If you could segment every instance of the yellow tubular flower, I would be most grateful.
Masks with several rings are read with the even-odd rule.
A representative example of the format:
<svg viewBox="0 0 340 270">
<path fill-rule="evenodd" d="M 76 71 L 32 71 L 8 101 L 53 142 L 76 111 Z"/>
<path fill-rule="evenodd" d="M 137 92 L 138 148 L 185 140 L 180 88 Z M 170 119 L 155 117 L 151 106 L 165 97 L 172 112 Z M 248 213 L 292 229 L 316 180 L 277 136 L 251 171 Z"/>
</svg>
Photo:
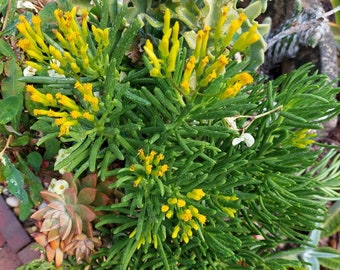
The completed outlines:
<svg viewBox="0 0 340 270">
<path fill-rule="evenodd" d="M 49 50 L 42 37 L 41 37 L 37 34 L 36 33 L 35 38 L 36 40 L 39 45 L 44 52 L 47 53 L 49 52 Z"/>
<path fill-rule="evenodd" d="M 35 32 L 31 26 L 28 22 L 26 18 L 24 17 L 26 16 L 21 15 L 20 14 L 19 19 L 24 25 L 28 35 L 31 35 L 29 36 L 34 37 L 36 33 Z"/>
<path fill-rule="evenodd" d="M 206 74 L 210 74 L 214 69 L 218 75 L 219 74 L 223 71 L 225 67 L 228 63 L 229 61 L 226 55 L 222 54 L 223 55 L 220 55 L 216 61 L 205 70 Z"/>
<path fill-rule="evenodd" d="M 42 66 L 34 62 L 30 61 L 27 61 L 25 62 L 27 66 L 30 66 L 38 70 L 42 70 L 44 68 Z"/>
<path fill-rule="evenodd" d="M 107 47 L 109 44 L 109 29 L 107 28 L 103 30 L 103 43 L 104 47 Z"/>
<path fill-rule="evenodd" d="M 145 237 L 142 235 L 140 239 L 138 240 L 137 245 L 137 250 L 143 245 L 145 244 Z"/>
<path fill-rule="evenodd" d="M 69 135 L 70 130 L 69 132 L 71 126 L 74 126 L 78 124 L 78 121 L 76 120 L 68 120 L 70 121 L 65 121 L 65 122 L 61 124 L 60 129 L 59 135 L 58 136 L 60 137 L 64 135 Z"/>
<path fill-rule="evenodd" d="M 193 189 L 192 191 L 187 193 L 187 197 L 194 200 L 198 201 L 202 199 L 205 195 L 205 191 L 204 193 L 203 189 Z"/>
<path fill-rule="evenodd" d="M 138 176 L 138 178 L 134 181 L 133 186 L 136 187 L 137 187 L 142 180 L 144 178 L 142 176 Z"/>
<path fill-rule="evenodd" d="M 157 58 L 156 54 L 154 53 L 153 46 L 149 39 L 147 39 L 145 44 L 144 49 L 148 57 L 154 68 L 150 71 L 150 75 L 154 77 L 162 77 L 161 70 L 161 60 Z"/>
<path fill-rule="evenodd" d="M 56 112 L 50 109 L 49 111 L 48 109 L 48 112 L 47 116 L 52 117 L 64 118 L 68 116 L 68 113 L 66 112 Z"/>
<path fill-rule="evenodd" d="M 97 28 L 95 25 L 92 25 L 91 27 L 95 40 L 98 44 L 100 44 L 102 40 L 102 29 Z"/>
<path fill-rule="evenodd" d="M 54 101 L 53 96 L 51 100 L 51 95 L 49 94 L 46 95 L 40 92 L 32 85 L 26 85 L 26 91 L 30 93 L 31 95 L 30 97 L 32 101 L 40 103 L 44 105 L 45 106 L 56 106 L 57 104 L 55 100 Z"/>
<path fill-rule="evenodd" d="M 167 202 L 168 202 L 168 204 L 172 205 L 177 204 L 177 198 L 169 198 Z"/>
<path fill-rule="evenodd" d="M 186 232 L 189 237 L 191 237 L 193 235 L 192 230 L 190 225 L 185 225 L 184 228 L 185 233 Z"/>
<path fill-rule="evenodd" d="M 216 25 L 215 33 L 214 34 L 215 38 L 215 42 L 218 42 L 222 34 L 222 29 L 224 24 L 226 20 L 227 14 L 229 10 L 229 8 L 225 6 L 221 10 L 221 14 L 218 21 Z"/>
<path fill-rule="evenodd" d="M 190 220 L 189 223 L 191 227 L 192 228 L 197 231 L 199 228 L 199 227 L 196 221 L 194 220 Z"/>
<path fill-rule="evenodd" d="M 85 41 L 88 35 L 88 30 L 87 21 L 88 11 L 84 10 L 82 14 L 82 34 Z"/>
<path fill-rule="evenodd" d="M 169 55 L 169 43 L 171 32 L 173 30 L 169 29 L 167 33 L 164 34 L 160 43 L 158 47 L 159 50 L 163 59 L 167 58 Z"/>
<path fill-rule="evenodd" d="M 137 228 L 136 228 L 130 233 L 129 238 L 133 238 L 136 234 L 137 230 Z"/>
<path fill-rule="evenodd" d="M 77 55 L 78 57 L 78 51 L 75 44 L 76 38 L 76 37 L 75 33 L 71 33 L 66 35 L 66 40 L 68 41 L 69 47 L 68 47 L 70 51 L 73 55 Z"/>
<path fill-rule="evenodd" d="M 56 19 L 58 26 L 62 25 L 61 24 L 61 20 L 63 16 L 63 11 L 61 9 L 57 9 L 55 10 L 54 11 L 54 15 Z"/>
<path fill-rule="evenodd" d="M 69 48 L 69 44 L 68 42 L 64 37 L 58 30 L 54 29 L 52 31 L 56 37 L 63 47 L 68 49 Z"/>
<path fill-rule="evenodd" d="M 201 214 L 198 214 L 195 216 L 202 225 L 205 224 L 206 220 L 206 216 Z"/>
<path fill-rule="evenodd" d="M 200 61 L 197 68 L 196 69 L 196 77 L 198 78 L 202 75 L 205 68 L 209 61 L 209 57 L 207 56 L 206 56 L 201 60 Z"/>
<path fill-rule="evenodd" d="M 157 249 L 158 247 L 158 239 L 156 234 L 153 234 L 153 240 L 154 248 Z"/>
<path fill-rule="evenodd" d="M 65 51 L 64 54 L 63 54 L 66 59 L 69 63 L 71 63 L 75 62 L 75 59 L 72 57 L 70 53 Z"/>
<path fill-rule="evenodd" d="M 232 40 L 235 34 L 242 25 L 242 24 L 247 18 L 245 14 L 243 13 L 242 12 L 239 16 L 239 18 L 237 19 L 232 20 L 229 26 L 227 33 L 222 42 L 223 46 L 228 46 Z"/>
<path fill-rule="evenodd" d="M 192 219 L 193 215 L 191 211 L 189 209 L 185 209 L 184 211 L 177 214 L 178 218 L 186 222 Z"/>
<path fill-rule="evenodd" d="M 40 53 L 42 52 L 38 52 L 33 50 L 28 49 L 30 50 L 26 50 L 26 53 L 31 57 L 35 59 L 39 62 L 44 62 L 45 57 Z"/>
<path fill-rule="evenodd" d="M 176 239 L 180 230 L 181 229 L 179 225 L 176 225 L 174 228 L 172 235 L 173 240 L 175 237 Z"/>
<path fill-rule="evenodd" d="M 305 148 L 308 146 L 306 145 L 312 144 L 315 142 L 312 138 L 316 136 L 316 134 L 311 132 L 310 133 L 308 129 L 302 129 L 293 133 L 292 144 L 295 147 L 301 148 Z"/>
<path fill-rule="evenodd" d="M 235 42 L 233 46 L 233 50 L 242 52 L 248 47 L 259 40 L 260 38 L 259 34 L 256 32 L 258 24 L 256 23 L 246 32 L 241 34 L 241 35 Z"/>
<path fill-rule="evenodd" d="M 68 108 L 68 109 L 72 111 L 74 110 L 79 111 L 80 109 L 79 107 L 74 100 L 60 93 L 57 93 L 56 96 L 57 99 L 59 104 L 64 106 Z"/>
<path fill-rule="evenodd" d="M 84 112 L 83 115 L 83 117 L 87 120 L 91 121 L 92 123 L 94 120 L 94 115 L 88 112 Z"/>
<path fill-rule="evenodd" d="M 230 86 L 229 86 L 219 95 L 220 100 L 223 100 L 227 98 L 232 98 L 236 96 L 241 89 L 243 85 L 241 83 L 237 82 L 234 85 Z"/>
<path fill-rule="evenodd" d="M 42 115 L 43 115 L 47 116 L 49 112 L 49 110 L 39 109 L 35 109 L 34 108 L 33 113 L 35 116 Z"/>
<path fill-rule="evenodd" d="M 168 211 L 169 210 L 169 206 L 167 205 L 162 205 L 161 208 L 161 212 L 163 212 L 163 213 Z"/>
<path fill-rule="evenodd" d="M 194 56 L 197 58 L 201 57 L 200 56 L 201 49 L 202 45 L 202 42 L 204 34 L 203 30 L 199 30 L 197 33 L 196 42 L 196 44 L 194 52 Z"/>
<path fill-rule="evenodd" d="M 169 74 L 175 70 L 175 67 L 178 54 L 180 45 L 180 43 L 178 39 L 179 27 L 179 23 L 176 21 L 173 27 L 172 32 L 172 38 L 171 36 L 172 43 L 172 47 L 171 47 L 168 59 L 168 61 L 166 69 L 166 73 Z"/>
<path fill-rule="evenodd" d="M 243 86 L 253 83 L 253 77 L 247 72 L 243 72 L 238 74 L 237 74 L 232 78 L 228 80 L 226 89 L 220 94 L 220 99 L 222 100 L 226 98 L 231 98 L 236 96 Z"/>
<path fill-rule="evenodd" d="M 208 74 L 205 78 L 201 80 L 200 85 L 200 86 L 204 87 L 208 85 L 210 82 L 216 78 L 217 78 L 217 75 L 216 70 L 214 70 L 209 74 Z"/>
<path fill-rule="evenodd" d="M 164 17 L 163 33 L 164 34 L 165 34 L 169 32 L 170 28 L 170 21 L 171 17 L 170 10 L 168 8 L 165 10 Z"/>
<path fill-rule="evenodd" d="M 207 46 L 209 38 L 211 28 L 209 26 L 205 26 L 203 30 L 203 34 L 204 32 L 202 39 L 202 46 L 200 52 L 200 57 L 201 59 L 205 56 L 207 55 Z"/>
<path fill-rule="evenodd" d="M 182 199 L 178 199 L 177 202 L 177 207 L 181 208 L 185 206 L 186 205 L 186 201 Z"/>
<path fill-rule="evenodd" d="M 225 207 L 223 207 L 222 210 L 232 218 L 234 218 L 235 214 L 237 210 L 231 208 Z"/>
<path fill-rule="evenodd" d="M 79 73 L 80 71 L 80 69 L 76 63 L 75 62 L 70 64 L 71 68 L 74 73 Z"/>
<path fill-rule="evenodd" d="M 64 70 L 59 67 L 56 63 L 51 63 L 50 66 L 50 68 L 54 70 L 59 74 L 65 74 Z"/>
<path fill-rule="evenodd" d="M 174 214 L 172 210 L 168 210 L 170 211 L 167 211 L 166 216 L 169 220 L 173 215 Z"/>
<path fill-rule="evenodd" d="M 58 60 L 62 66 L 64 66 L 68 63 L 67 62 L 63 56 L 60 50 L 56 49 L 54 46 L 50 45 L 49 47 L 49 51 L 55 60 Z"/>
<path fill-rule="evenodd" d="M 39 35 L 42 39 L 44 38 L 43 34 L 41 30 L 41 19 L 39 15 L 35 15 L 32 17 L 32 21 L 34 29 L 37 35 Z"/>
<path fill-rule="evenodd" d="M 82 117 L 82 113 L 76 110 L 72 110 L 70 114 L 72 118 L 76 119 Z"/>
<path fill-rule="evenodd" d="M 37 45 L 35 40 L 30 36 L 28 38 L 24 38 L 19 40 L 17 44 L 18 44 L 18 48 L 19 47 L 25 51 L 29 50 L 39 53 L 37 54 L 41 54 L 41 52 Z"/>
<path fill-rule="evenodd" d="M 182 77 L 182 81 L 181 85 L 183 89 L 185 94 L 189 94 L 190 89 L 189 86 L 189 81 L 193 71 L 195 67 L 196 62 L 196 58 L 195 56 L 191 56 L 188 61 Z"/>
<path fill-rule="evenodd" d="M 183 233 L 182 236 L 183 241 L 187 244 L 189 242 L 189 238 L 187 234 L 188 233 Z"/>
</svg>

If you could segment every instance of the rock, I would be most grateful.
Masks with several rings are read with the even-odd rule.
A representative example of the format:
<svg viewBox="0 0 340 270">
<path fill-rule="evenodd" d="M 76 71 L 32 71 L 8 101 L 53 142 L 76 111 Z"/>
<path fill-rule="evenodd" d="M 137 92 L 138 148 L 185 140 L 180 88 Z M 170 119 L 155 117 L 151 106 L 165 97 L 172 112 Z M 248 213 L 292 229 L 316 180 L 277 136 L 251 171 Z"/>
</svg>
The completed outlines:
<svg viewBox="0 0 340 270">
<path fill-rule="evenodd" d="M 20 202 L 21 201 L 17 198 L 13 196 L 9 196 L 11 197 L 6 198 L 6 202 L 10 207 L 14 208 L 19 206 Z"/>
</svg>

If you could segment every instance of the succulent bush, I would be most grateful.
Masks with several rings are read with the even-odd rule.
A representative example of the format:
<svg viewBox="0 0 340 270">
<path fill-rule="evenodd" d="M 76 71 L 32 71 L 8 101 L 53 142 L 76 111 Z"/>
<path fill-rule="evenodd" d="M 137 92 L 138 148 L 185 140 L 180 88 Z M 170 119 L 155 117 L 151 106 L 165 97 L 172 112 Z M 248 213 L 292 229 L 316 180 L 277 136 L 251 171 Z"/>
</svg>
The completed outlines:
<svg viewBox="0 0 340 270">
<path fill-rule="evenodd" d="M 313 170 L 325 145 L 317 141 L 322 124 L 339 113 L 339 105 L 334 97 L 338 91 L 325 75 L 311 72 L 311 65 L 306 65 L 273 81 L 256 72 L 263 60 L 265 26 L 253 21 L 265 8 L 266 1 L 254 1 L 245 9 L 238 8 L 237 1 L 130 1 L 126 4 L 113 1 L 94 1 L 95 5 L 83 11 L 66 1 L 58 1 L 59 6 L 49 5 L 50 12 L 55 18 L 45 23 L 39 14 L 18 16 L 18 45 L 24 52 L 26 68 L 20 82 L 25 82 L 25 107 L 30 114 L 30 129 L 38 138 L 36 145 L 43 149 L 52 144 L 60 145 L 53 169 L 62 173 L 63 182 L 53 181 L 49 191 L 42 191 L 41 196 L 48 204 L 31 216 L 40 224 L 35 238 L 45 249 L 48 261 L 54 261 L 58 268 L 68 255 L 69 260 L 97 269 L 282 269 L 303 267 L 304 261 L 289 258 L 278 250 L 281 244 L 305 245 L 309 243 L 308 233 L 324 220 L 325 202 L 339 184 L 320 180 L 324 169 Z M 1 155 L 3 167 L 8 169 L 9 161 L 2 151 Z M 100 236 L 102 244 L 93 234 L 93 224 Z"/>
</svg>

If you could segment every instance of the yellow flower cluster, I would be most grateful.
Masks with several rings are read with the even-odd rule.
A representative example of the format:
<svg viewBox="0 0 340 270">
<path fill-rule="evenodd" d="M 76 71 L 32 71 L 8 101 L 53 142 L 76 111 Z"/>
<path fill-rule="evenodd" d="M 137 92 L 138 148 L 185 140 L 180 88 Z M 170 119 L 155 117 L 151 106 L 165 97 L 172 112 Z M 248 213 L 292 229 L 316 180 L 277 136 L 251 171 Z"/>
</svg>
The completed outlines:
<svg viewBox="0 0 340 270">
<path fill-rule="evenodd" d="M 308 144 L 309 145 L 312 144 L 315 142 L 312 138 L 316 136 L 316 134 L 311 132 L 310 133 L 308 129 L 301 129 L 301 130 L 294 132 L 292 140 L 292 142 L 291 142 L 294 147 L 302 148 L 306 148 Z"/>
<path fill-rule="evenodd" d="M 226 67 L 229 62 L 228 56 L 230 53 L 243 52 L 251 45 L 259 40 L 260 36 L 257 32 L 257 23 L 253 24 L 248 31 L 244 32 L 238 36 L 236 36 L 247 17 L 244 13 L 241 13 L 238 18 L 231 21 L 226 31 L 223 30 L 225 25 L 229 8 L 223 7 L 219 18 L 217 22 L 213 37 L 215 44 L 216 56 L 212 55 L 209 47 L 208 49 L 211 27 L 207 26 L 197 32 L 195 48 L 192 56 L 187 60 L 183 73 L 180 85 L 184 95 L 188 95 L 193 91 L 206 86 L 224 72 Z M 154 77 L 170 77 L 175 68 L 177 56 L 179 49 L 179 42 L 178 38 L 179 26 L 177 21 L 171 29 L 170 27 L 170 11 L 166 8 L 164 19 L 163 36 L 159 44 L 158 49 L 160 53 L 160 58 L 157 57 L 152 44 L 150 40 L 147 40 L 144 49 L 153 67 L 150 71 L 150 75 Z M 236 78 L 232 78 L 227 84 L 227 88 L 220 96 L 221 100 L 228 97 L 234 97 L 240 90 L 245 85 L 253 82 L 251 75 L 245 72 Z M 232 51 L 220 49 L 227 47 Z M 169 46 L 170 41 L 170 36 L 172 45 L 170 50 Z"/>
<path fill-rule="evenodd" d="M 149 39 L 145 43 L 144 49 L 150 61 L 154 68 L 150 71 L 150 75 L 154 77 L 169 77 L 175 69 L 176 60 L 179 51 L 180 43 L 178 39 L 179 27 L 179 23 L 175 21 L 173 28 L 170 28 L 170 20 L 171 18 L 169 9 L 166 9 L 164 16 L 163 37 L 159 44 L 158 49 L 160 53 L 160 58 L 158 58 L 154 51 L 153 45 Z M 171 49 L 170 46 L 170 37 L 171 39 Z M 161 69 L 164 67 L 164 70 Z"/>
<path fill-rule="evenodd" d="M 69 135 L 70 129 L 71 126 L 75 126 L 79 124 L 78 119 L 85 119 L 92 122 L 96 119 L 94 114 L 99 110 L 98 102 L 99 102 L 98 98 L 93 95 L 92 88 L 92 84 L 87 83 L 83 84 L 77 82 L 74 87 L 80 92 L 83 98 L 84 102 L 88 106 L 85 108 L 79 106 L 76 101 L 69 97 L 60 93 L 56 93 L 54 97 L 51 93 L 43 94 L 32 85 L 27 85 L 26 90 L 30 95 L 30 99 L 35 102 L 39 103 L 47 107 L 53 107 L 58 110 L 46 109 L 34 109 L 33 113 L 36 117 L 40 115 L 55 118 L 55 123 L 60 129 L 59 137 L 65 135 Z"/>
<path fill-rule="evenodd" d="M 242 88 L 247 85 L 253 83 L 253 77 L 247 72 L 243 72 L 238 74 L 237 74 L 226 82 L 226 89 L 220 94 L 219 98 L 222 100 L 228 98 L 230 98 L 235 97 Z"/>
<path fill-rule="evenodd" d="M 64 12 L 58 8 L 53 12 L 59 28 L 53 30 L 55 37 L 58 42 L 58 46 L 48 45 L 41 30 L 41 19 L 38 15 L 34 15 L 32 19 L 33 28 L 22 14 L 19 18 L 21 22 L 17 24 L 17 28 L 24 37 L 18 41 L 18 46 L 24 50 L 35 61 L 27 61 L 26 64 L 38 70 L 42 70 L 44 65 L 49 65 L 49 67 L 60 75 L 69 73 L 78 74 L 83 71 L 86 75 L 96 74 L 97 66 L 100 65 L 100 54 L 109 44 L 109 33 L 108 29 L 100 29 L 92 26 L 93 35 L 97 44 L 97 54 L 93 56 L 88 48 L 88 44 L 86 40 L 88 35 L 87 17 L 88 12 L 83 10 L 82 17 L 82 21 L 80 26 L 76 17 L 76 6 L 70 11 Z"/>
<path fill-rule="evenodd" d="M 205 87 L 222 73 L 224 72 L 229 60 L 227 56 L 230 54 L 227 50 L 214 59 L 209 55 L 208 46 L 211 28 L 205 25 L 204 29 L 197 32 L 196 43 L 194 53 L 187 62 L 183 74 L 181 85 L 183 93 L 187 95 L 196 88 Z M 231 21 L 225 34 L 223 34 L 223 27 L 225 23 L 229 9 L 227 7 L 223 7 L 215 29 L 214 38 L 216 49 L 223 43 L 223 47 L 230 46 L 237 32 L 241 27 L 243 23 L 247 18 L 245 14 L 241 13 L 238 18 Z M 234 97 L 244 85 L 254 82 L 251 75 L 245 72 L 244 72 L 227 81 L 227 88 L 220 96 L 221 100 L 228 97 Z M 231 50 L 234 52 L 243 52 L 248 47 L 260 39 L 260 35 L 256 32 L 257 28 L 257 24 L 254 24 L 248 31 L 241 34 L 233 44 Z M 193 75 L 195 79 L 192 80 Z"/>
<path fill-rule="evenodd" d="M 138 155 L 141 161 L 143 161 L 143 164 L 132 164 L 130 167 L 130 171 L 139 173 L 138 178 L 134 181 L 133 185 L 134 187 L 138 187 L 138 186 L 142 180 L 149 177 L 150 176 L 158 177 L 162 177 L 167 170 L 168 172 L 169 166 L 166 164 L 160 164 L 160 160 L 161 162 L 164 158 L 164 157 L 163 153 L 157 154 L 157 152 L 153 150 L 152 149 L 148 155 L 145 155 L 144 150 L 139 148 Z"/>
<path fill-rule="evenodd" d="M 226 213 L 229 217 L 234 218 L 237 210 L 233 208 L 229 207 L 222 207 L 221 205 L 221 210 Z M 238 200 L 238 197 L 234 195 L 231 196 L 219 195 L 217 196 L 219 200 L 228 202 L 230 201 L 234 201 Z"/>
<path fill-rule="evenodd" d="M 165 217 L 169 219 L 173 218 L 175 214 L 179 221 L 177 225 L 174 228 L 172 234 L 172 238 L 177 238 L 182 229 L 180 240 L 188 243 L 193 234 L 193 230 L 199 230 L 199 223 L 204 225 L 206 221 L 206 216 L 199 213 L 199 210 L 195 206 L 191 205 L 187 205 L 187 201 L 181 198 L 174 197 L 167 200 L 167 204 L 163 204 L 161 207 L 161 212 L 165 213 Z M 200 201 L 205 195 L 204 191 L 201 189 L 195 189 L 190 192 L 188 192 L 186 197 L 189 199 L 192 199 L 196 201 Z"/>
</svg>

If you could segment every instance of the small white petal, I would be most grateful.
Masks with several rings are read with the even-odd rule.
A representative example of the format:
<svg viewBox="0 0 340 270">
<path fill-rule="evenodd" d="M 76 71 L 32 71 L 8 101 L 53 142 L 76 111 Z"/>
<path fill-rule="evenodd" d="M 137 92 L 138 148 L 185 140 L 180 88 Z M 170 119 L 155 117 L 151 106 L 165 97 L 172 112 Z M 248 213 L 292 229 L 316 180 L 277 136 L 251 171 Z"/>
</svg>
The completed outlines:
<svg viewBox="0 0 340 270">
<path fill-rule="evenodd" d="M 237 119 L 234 117 L 226 117 L 225 119 L 228 125 L 231 129 L 236 130 L 238 129 L 235 121 Z"/>
<path fill-rule="evenodd" d="M 234 146 L 237 145 L 243 141 L 244 141 L 244 138 L 240 137 L 241 138 L 234 138 L 232 142 L 233 147 Z"/>
<path fill-rule="evenodd" d="M 58 179 L 54 188 L 54 191 L 55 193 L 60 195 L 64 193 L 65 189 L 67 189 L 69 186 L 68 182 L 66 180 L 60 179 L 59 181 Z"/>
<path fill-rule="evenodd" d="M 33 76 L 36 74 L 37 69 L 34 68 L 30 66 L 27 66 L 23 71 L 23 73 L 24 77 L 28 77 Z"/>
<path fill-rule="evenodd" d="M 52 178 L 48 187 L 48 191 L 53 192 L 55 192 L 54 189 L 56 185 L 57 181 L 57 179 L 53 178 Z"/>
<path fill-rule="evenodd" d="M 24 5 L 22 6 L 28 9 L 32 9 L 36 12 L 38 12 L 38 11 L 35 6 L 36 5 L 34 5 L 29 1 L 25 1 L 25 3 L 24 1 L 22 5 Z"/>
<path fill-rule="evenodd" d="M 249 133 L 245 133 L 241 136 L 244 138 L 244 142 L 246 143 L 247 147 L 251 147 L 255 142 L 255 140 L 253 136 Z"/>
</svg>

